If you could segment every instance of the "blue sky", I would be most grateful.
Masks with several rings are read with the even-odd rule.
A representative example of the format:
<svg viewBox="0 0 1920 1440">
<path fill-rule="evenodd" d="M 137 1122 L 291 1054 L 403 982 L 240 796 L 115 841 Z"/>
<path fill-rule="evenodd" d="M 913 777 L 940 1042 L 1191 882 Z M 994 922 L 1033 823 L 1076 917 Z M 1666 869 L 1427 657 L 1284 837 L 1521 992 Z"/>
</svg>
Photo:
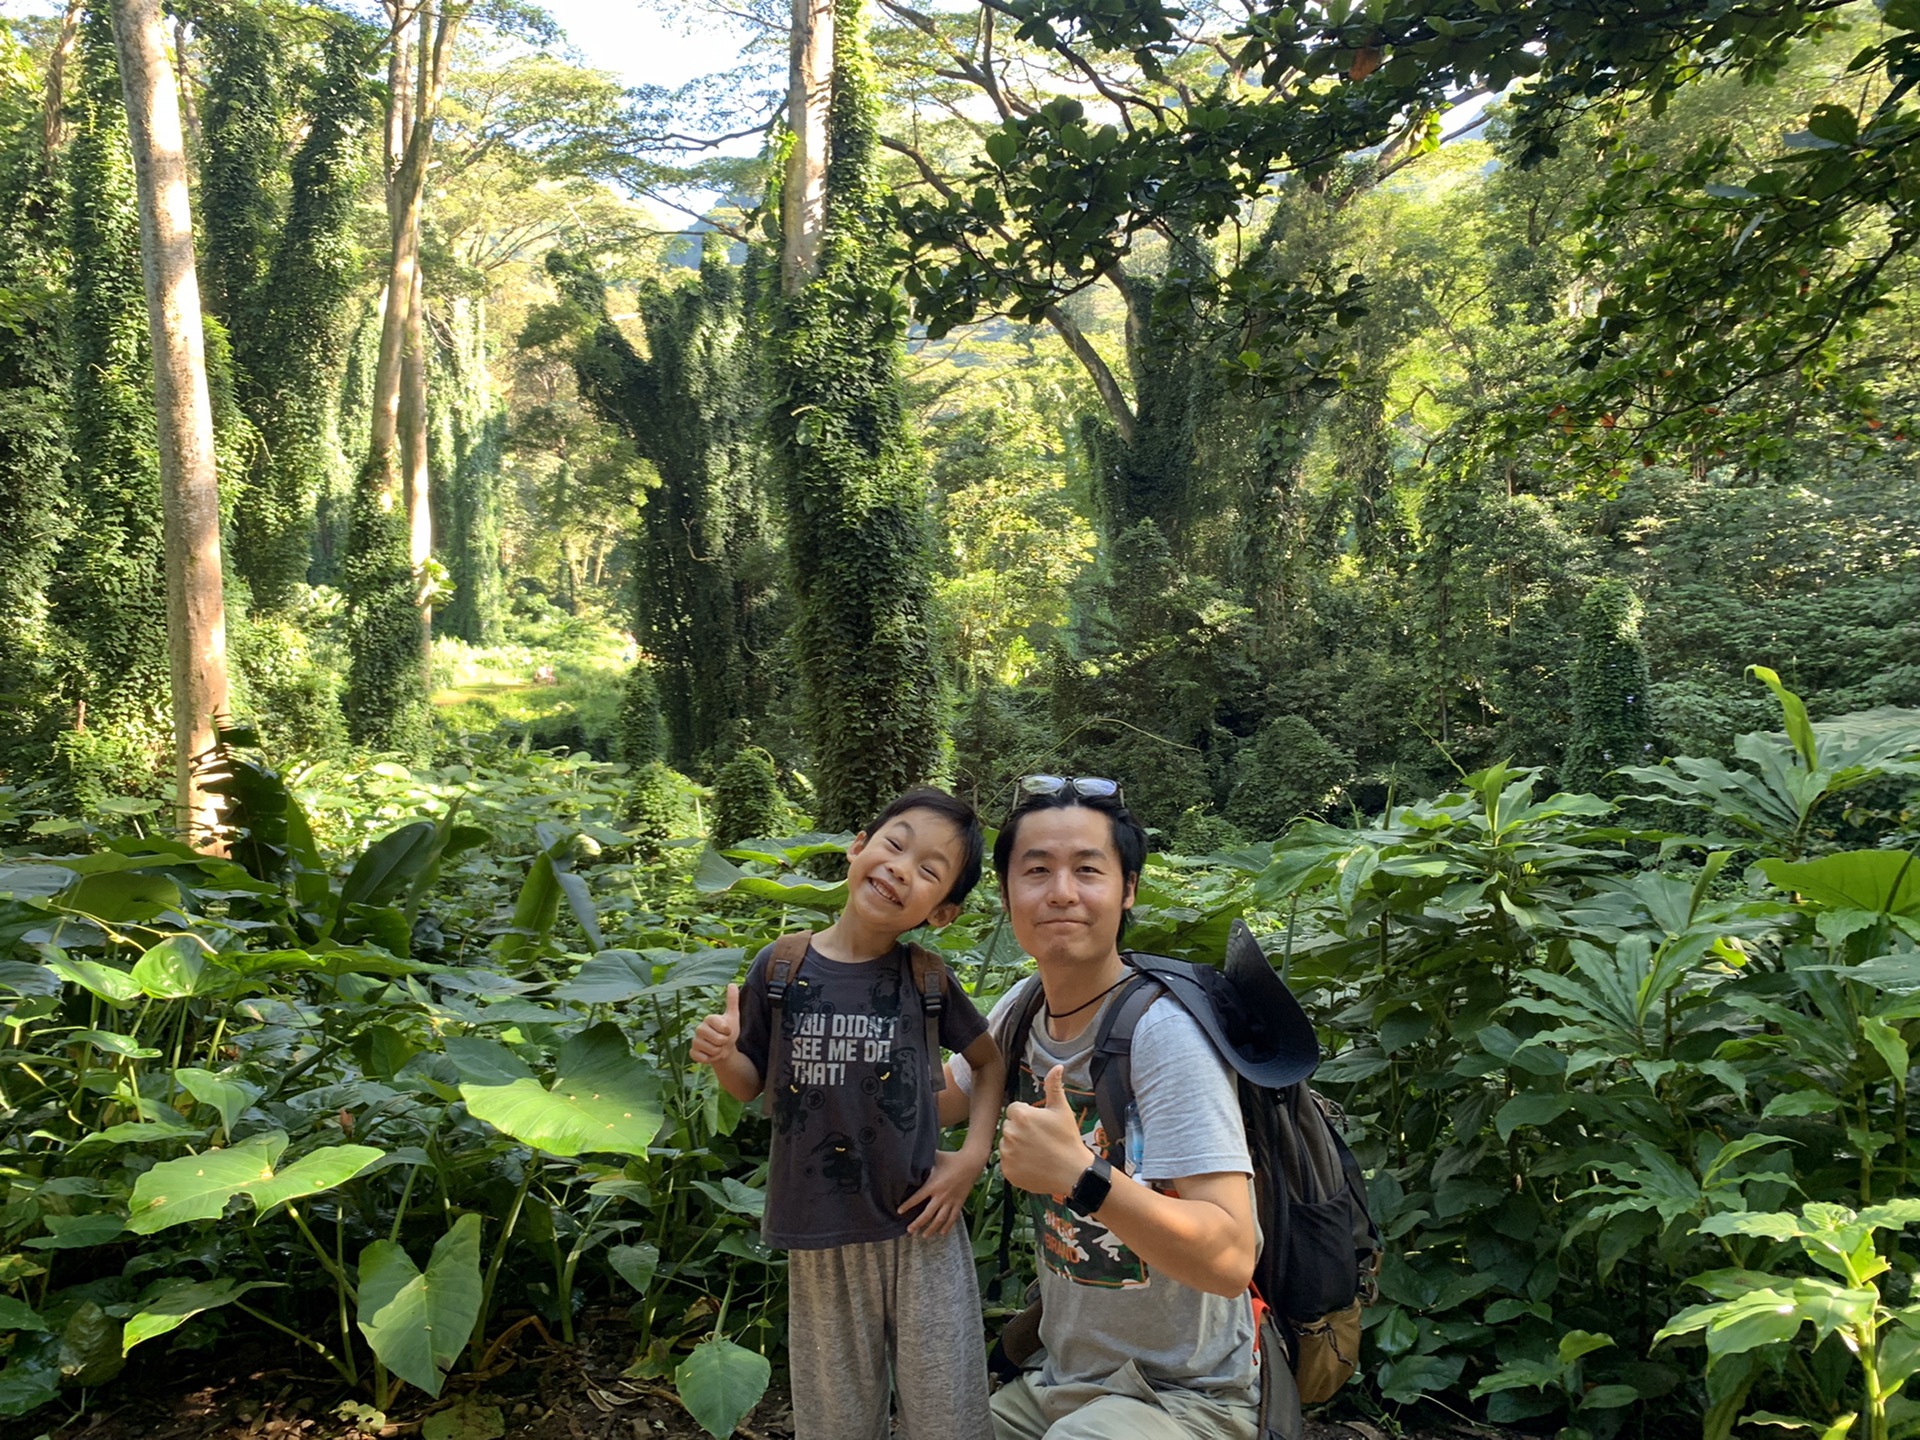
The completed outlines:
<svg viewBox="0 0 1920 1440">
<path fill-rule="evenodd" d="M 655 10 L 627 0 L 544 0 L 545 8 L 554 16 L 588 65 L 613 72 L 627 85 L 657 85 L 673 89 L 689 80 L 730 67 L 738 58 L 744 36 L 711 14 L 700 16 L 693 26 L 667 21 Z"/>
</svg>

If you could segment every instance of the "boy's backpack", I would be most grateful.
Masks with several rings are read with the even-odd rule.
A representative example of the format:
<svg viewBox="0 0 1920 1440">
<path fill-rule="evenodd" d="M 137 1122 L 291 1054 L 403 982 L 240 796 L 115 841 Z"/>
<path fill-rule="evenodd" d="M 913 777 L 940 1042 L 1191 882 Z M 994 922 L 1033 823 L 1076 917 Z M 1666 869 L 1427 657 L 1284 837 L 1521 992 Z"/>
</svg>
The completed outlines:
<svg viewBox="0 0 1920 1440">
<path fill-rule="evenodd" d="M 776 1085 L 783 1084 L 790 1069 L 789 1047 L 782 1043 L 782 1018 L 788 989 L 798 975 L 814 934 L 807 931 L 789 934 L 772 943 L 767 959 L 767 992 L 771 1010 L 769 1071 L 764 1088 L 763 1108 L 771 1115 Z M 920 997 L 925 1022 L 926 1048 L 934 1092 L 945 1089 L 944 1069 L 941 1057 L 940 1022 L 944 1007 L 947 966 L 940 955 L 916 943 L 907 947 L 914 986 Z"/>
<path fill-rule="evenodd" d="M 1132 1098 L 1131 1054 L 1134 1031 L 1148 1007 L 1165 997 L 1189 1011 L 1235 1071 L 1254 1175 L 1256 1215 L 1263 1241 L 1252 1284 L 1262 1375 L 1262 1440 L 1292 1440 L 1301 1433 L 1300 1406 L 1329 1400 L 1357 1369 L 1361 1306 L 1373 1300 L 1381 1245 L 1367 1206 L 1361 1169 L 1333 1124 L 1341 1112 L 1305 1083 L 1320 1059 L 1312 1025 L 1243 922 L 1234 921 L 1223 968 L 1132 952 L 1122 956 L 1133 972 L 1107 1009 L 1095 1040 L 1090 1073 L 1110 1165 L 1124 1168 L 1126 1119 Z M 990 1363 L 1008 1379 L 1038 1347 L 1038 1300 L 1006 1326 Z M 1045 998 L 1037 981 L 1010 1022 L 1005 1044 L 1010 1102 L 1032 1025 Z M 1005 1272 L 1010 1217 L 1003 1214 L 1001 1269 Z"/>
</svg>

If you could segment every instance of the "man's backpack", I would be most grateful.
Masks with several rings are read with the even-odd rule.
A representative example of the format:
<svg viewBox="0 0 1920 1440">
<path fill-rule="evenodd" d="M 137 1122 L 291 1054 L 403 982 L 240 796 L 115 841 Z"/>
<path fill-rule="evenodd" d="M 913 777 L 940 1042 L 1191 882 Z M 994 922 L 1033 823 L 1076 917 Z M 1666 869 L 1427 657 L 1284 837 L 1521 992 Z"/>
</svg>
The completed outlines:
<svg viewBox="0 0 1920 1440">
<path fill-rule="evenodd" d="M 771 1115 L 776 1087 L 788 1083 L 792 1063 L 782 1036 L 782 1018 L 788 990 L 798 975 L 814 934 L 808 931 L 789 934 L 772 943 L 767 958 L 767 994 L 771 1010 L 769 1071 L 764 1088 L 764 1109 Z M 946 1088 L 940 1042 L 940 1023 L 944 1008 L 947 968 L 941 956 L 921 945 L 911 944 L 907 949 L 914 987 L 920 997 L 925 1026 L 926 1046 L 932 1086 L 936 1093 Z"/>
<path fill-rule="evenodd" d="M 1253 1280 L 1255 1318 L 1262 1357 L 1262 1440 L 1292 1440 L 1301 1433 L 1300 1406 L 1329 1400 L 1357 1369 L 1361 1306 L 1374 1298 L 1381 1240 L 1369 1214 L 1359 1166 L 1333 1124 L 1340 1112 L 1305 1083 L 1320 1059 L 1317 1038 L 1298 1002 L 1273 970 L 1244 921 L 1233 922 L 1223 968 L 1132 952 L 1122 956 L 1133 972 L 1107 1008 L 1095 1040 L 1090 1072 L 1109 1163 L 1120 1170 L 1126 1153 L 1125 1126 L 1132 1098 L 1131 1055 L 1134 1030 L 1150 1005 L 1169 998 L 1194 1017 L 1235 1071 L 1254 1175 L 1256 1215 L 1263 1241 Z M 990 1363 L 1008 1379 L 1038 1347 L 1038 1301 L 1006 1326 Z M 1037 981 L 1010 1022 L 1006 1043 L 1009 1102 L 1043 994 Z M 1006 1270 L 1008 1219 L 1003 1215 L 1002 1270 Z"/>
</svg>

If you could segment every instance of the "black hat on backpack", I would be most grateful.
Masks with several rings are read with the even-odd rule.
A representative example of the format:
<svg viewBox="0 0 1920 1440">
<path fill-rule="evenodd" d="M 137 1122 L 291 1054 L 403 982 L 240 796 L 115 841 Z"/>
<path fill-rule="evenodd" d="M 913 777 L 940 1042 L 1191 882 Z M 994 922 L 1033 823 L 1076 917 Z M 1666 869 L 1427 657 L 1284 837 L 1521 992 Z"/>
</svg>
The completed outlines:
<svg viewBox="0 0 1920 1440">
<path fill-rule="evenodd" d="M 1222 971 L 1201 967 L 1152 966 L 1151 973 L 1205 1029 L 1218 1050 L 1250 1083 L 1280 1090 L 1308 1078 L 1319 1065 L 1319 1040 L 1302 1007 L 1270 964 L 1244 920 L 1232 921 Z"/>
</svg>

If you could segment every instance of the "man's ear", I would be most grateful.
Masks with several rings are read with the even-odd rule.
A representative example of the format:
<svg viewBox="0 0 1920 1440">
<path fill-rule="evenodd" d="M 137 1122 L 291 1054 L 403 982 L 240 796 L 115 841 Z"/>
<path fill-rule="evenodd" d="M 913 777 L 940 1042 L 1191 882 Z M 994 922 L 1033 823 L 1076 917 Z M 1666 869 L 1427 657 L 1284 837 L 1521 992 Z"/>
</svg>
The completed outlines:
<svg viewBox="0 0 1920 1440">
<path fill-rule="evenodd" d="M 1140 877 L 1137 873 L 1127 879 L 1122 907 L 1123 910 L 1130 910 L 1134 905 Z"/>
<path fill-rule="evenodd" d="M 935 908 L 924 923 L 928 928 L 937 930 L 943 928 L 954 920 L 960 912 L 962 906 L 958 903 L 949 901 L 943 903 Z"/>
</svg>

